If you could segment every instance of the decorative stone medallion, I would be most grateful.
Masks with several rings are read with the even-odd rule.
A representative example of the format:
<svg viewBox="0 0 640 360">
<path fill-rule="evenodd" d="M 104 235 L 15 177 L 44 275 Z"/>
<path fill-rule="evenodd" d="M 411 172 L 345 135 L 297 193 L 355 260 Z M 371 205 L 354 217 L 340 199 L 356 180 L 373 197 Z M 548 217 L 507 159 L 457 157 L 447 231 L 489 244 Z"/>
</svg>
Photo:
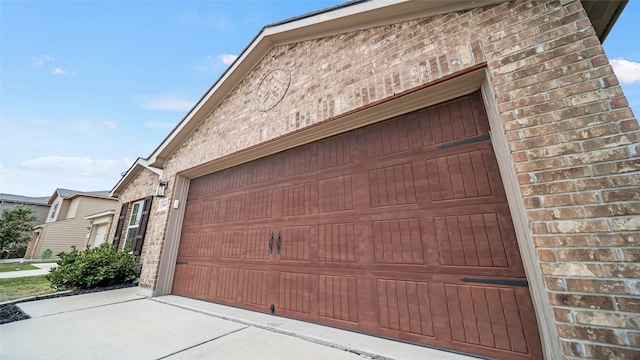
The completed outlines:
<svg viewBox="0 0 640 360">
<path fill-rule="evenodd" d="M 254 94 L 254 101 L 256 109 L 260 111 L 266 111 L 271 109 L 279 103 L 285 95 L 289 87 L 291 80 L 291 76 L 289 70 L 279 69 L 275 69 L 264 76 L 260 82 Z"/>
</svg>

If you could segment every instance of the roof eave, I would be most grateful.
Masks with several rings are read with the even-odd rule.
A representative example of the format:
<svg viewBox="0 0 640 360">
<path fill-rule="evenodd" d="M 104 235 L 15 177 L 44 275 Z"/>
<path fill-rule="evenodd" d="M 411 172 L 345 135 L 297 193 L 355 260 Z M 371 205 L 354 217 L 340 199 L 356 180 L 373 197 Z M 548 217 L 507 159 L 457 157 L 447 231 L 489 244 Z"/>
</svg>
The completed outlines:
<svg viewBox="0 0 640 360">
<path fill-rule="evenodd" d="M 619 17 L 628 3 L 628 0 L 611 0 L 607 1 L 585 0 L 581 0 L 587 14 L 601 43 L 603 43 Z"/>
<path fill-rule="evenodd" d="M 155 173 L 160 177 L 162 177 L 163 171 L 162 169 L 151 165 L 147 159 L 138 158 L 132 165 L 124 174 L 118 182 L 110 192 L 110 196 L 116 198 L 118 197 L 120 192 L 130 183 L 138 172 L 145 168 Z"/>
<path fill-rule="evenodd" d="M 101 212 L 94 214 L 88 215 L 83 218 L 86 220 L 90 220 L 106 216 L 115 214 L 115 210 L 109 210 Z"/>
<path fill-rule="evenodd" d="M 110 196 L 106 196 L 94 194 L 80 193 L 76 193 L 72 195 L 66 198 L 69 199 L 73 199 L 77 197 L 85 197 L 101 199 L 108 200 L 118 200 L 115 198 Z"/>
<path fill-rule="evenodd" d="M 55 199 L 60 196 L 57 188 L 53 193 L 49 199 L 47 203 L 50 205 L 52 205 Z"/>
</svg>

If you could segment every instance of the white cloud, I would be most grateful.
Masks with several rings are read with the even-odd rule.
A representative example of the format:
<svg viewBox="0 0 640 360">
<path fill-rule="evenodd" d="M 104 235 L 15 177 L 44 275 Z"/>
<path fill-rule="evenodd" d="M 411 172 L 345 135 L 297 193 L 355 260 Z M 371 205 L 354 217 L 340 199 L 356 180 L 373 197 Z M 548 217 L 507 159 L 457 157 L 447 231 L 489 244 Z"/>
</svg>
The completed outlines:
<svg viewBox="0 0 640 360">
<path fill-rule="evenodd" d="M 1 164 L 0 165 L 0 173 L 3 173 L 5 171 L 5 167 Z"/>
<path fill-rule="evenodd" d="M 223 71 L 237 59 L 239 55 L 227 54 L 222 54 L 218 55 L 207 55 L 205 59 L 198 64 L 195 68 L 198 72 L 207 73 L 219 73 Z"/>
<path fill-rule="evenodd" d="M 223 64 L 228 65 L 232 64 L 238 57 L 237 55 L 227 54 L 222 54 L 217 56 L 217 58 L 221 60 Z"/>
<path fill-rule="evenodd" d="M 53 74 L 60 75 L 66 75 L 67 73 L 66 71 L 60 68 L 55 68 L 52 72 Z"/>
<path fill-rule="evenodd" d="M 79 176 L 89 176 L 93 177 L 110 176 L 121 173 L 129 168 L 133 161 L 129 159 L 115 160 L 108 160 L 94 159 L 90 157 L 66 156 L 62 156 L 50 155 L 20 162 L 22 167 L 31 170 L 41 172 L 48 172 Z"/>
<path fill-rule="evenodd" d="M 156 94 L 158 95 L 140 96 L 134 96 L 134 99 L 138 101 L 142 108 L 153 110 L 159 110 L 182 111 L 182 112 L 190 110 L 195 105 L 195 101 L 179 95 L 171 94 Z"/>
<path fill-rule="evenodd" d="M 55 58 L 53 56 L 45 54 L 39 57 L 35 57 L 32 59 L 32 63 L 34 67 L 41 67 L 47 62 L 51 62 L 55 61 Z"/>
<path fill-rule="evenodd" d="M 616 75 L 621 83 L 633 83 L 640 82 L 640 63 L 627 60 L 625 59 L 620 58 L 616 59 L 611 59 L 610 63 Z"/>
<path fill-rule="evenodd" d="M 144 126 L 150 128 L 160 130 L 169 130 L 174 128 L 175 127 L 175 123 L 170 122 L 156 121 L 146 121 L 145 123 L 144 121 Z"/>
<path fill-rule="evenodd" d="M 79 125 L 80 130 L 87 132 L 102 132 L 106 131 L 110 129 L 115 129 L 117 128 L 117 124 L 113 122 L 109 121 L 103 121 L 105 122 L 95 125 L 97 124 L 88 124 L 84 123 Z"/>
</svg>

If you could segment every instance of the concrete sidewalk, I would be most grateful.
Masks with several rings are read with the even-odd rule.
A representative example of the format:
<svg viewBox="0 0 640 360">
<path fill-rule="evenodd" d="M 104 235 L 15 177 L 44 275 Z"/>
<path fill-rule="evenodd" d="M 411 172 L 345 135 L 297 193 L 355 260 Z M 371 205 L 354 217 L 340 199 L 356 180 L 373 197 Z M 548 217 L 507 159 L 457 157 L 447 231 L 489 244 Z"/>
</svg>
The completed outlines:
<svg viewBox="0 0 640 360">
<path fill-rule="evenodd" d="M 17 305 L 33 318 L 0 326 L 0 359 L 58 359 L 62 358 L 121 359 L 279 359 L 285 360 L 310 359 L 354 360 L 363 358 L 468 360 L 470 357 L 397 342 L 289 319 L 171 295 L 157 298 L 145 298 L 137 295 L 138 287 L 103 292 L 28 302 Z"/>
<path fill-rule="evenodd" d="M 45 275 L 49 273 L 51 269 L 59 265 L 56 263 L 30 263 L 34 266 L 40 268 L 37 270 L 26 270 L 7 272 L 0 272 L 0 279 L 5 278 L 12 278 L 25 277 Z"/>
</svg>

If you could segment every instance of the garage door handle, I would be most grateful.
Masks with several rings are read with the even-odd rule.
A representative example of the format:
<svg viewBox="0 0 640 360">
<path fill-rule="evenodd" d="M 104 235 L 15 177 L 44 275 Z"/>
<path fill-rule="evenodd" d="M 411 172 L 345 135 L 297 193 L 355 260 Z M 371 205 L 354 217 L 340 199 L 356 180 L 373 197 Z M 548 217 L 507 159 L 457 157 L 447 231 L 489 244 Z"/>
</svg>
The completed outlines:
<svg viewBox="0 0 640 360">
<path fill-rule="evenodd" d="M 276 238 L 277 253 L 280 254 L 281 244 L 281 232 L 278 232 L 277 239 Z"/>
<path fill-rule="evenodd" d="M 273 249 L 273 245 L 274 235 L 273 230 L 270 235 L 269 242 L 268 241 L 269 247 L 269 253 L 271 254 Z"/>
</svg>

